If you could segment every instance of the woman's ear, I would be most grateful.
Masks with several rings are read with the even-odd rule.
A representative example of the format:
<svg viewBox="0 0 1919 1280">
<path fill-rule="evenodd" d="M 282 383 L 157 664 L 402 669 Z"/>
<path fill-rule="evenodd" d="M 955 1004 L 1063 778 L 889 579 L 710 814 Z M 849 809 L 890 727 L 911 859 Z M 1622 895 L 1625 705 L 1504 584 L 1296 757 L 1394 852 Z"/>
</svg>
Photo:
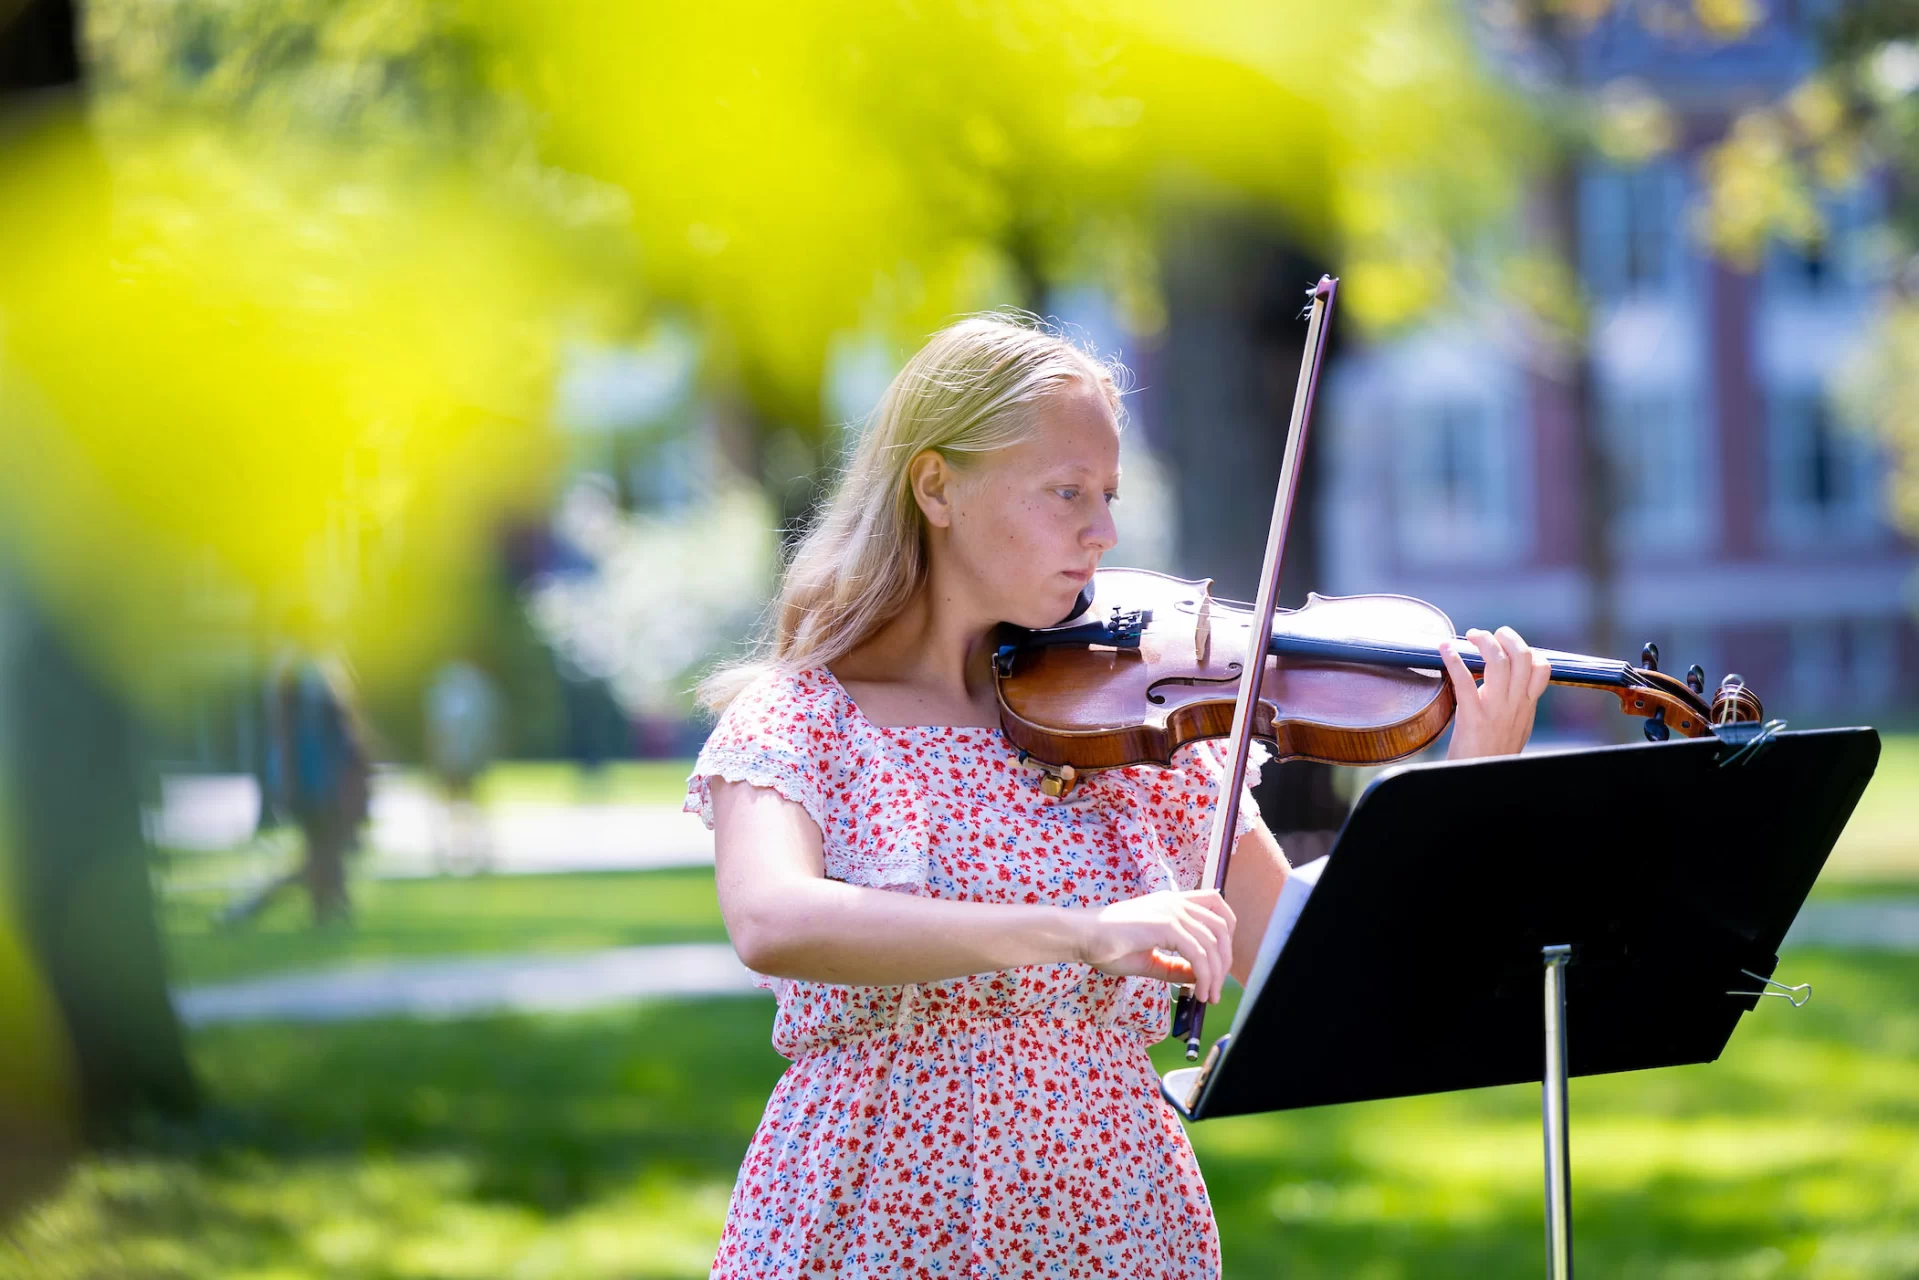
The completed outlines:
<svg viewBox="0 0 1919 1280">
<path fill-rule="evenodd" d="M 942 528 L 951 527 L 953 515 L 953 489 L 957 477 L 953 468 L 937 450 L 927 449 L 915 455 L 908 464 L 908 478 L 913 496 L 929 525 Z"/>
</svg>

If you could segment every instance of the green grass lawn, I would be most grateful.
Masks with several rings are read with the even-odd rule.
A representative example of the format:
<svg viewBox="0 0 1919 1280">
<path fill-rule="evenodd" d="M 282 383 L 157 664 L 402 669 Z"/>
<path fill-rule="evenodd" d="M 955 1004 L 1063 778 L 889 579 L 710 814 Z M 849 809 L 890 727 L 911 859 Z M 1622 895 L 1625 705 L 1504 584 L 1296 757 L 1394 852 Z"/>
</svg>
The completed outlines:
<svg viewBox="0 0 1919 1280">
<path fill-rule="evenodd" d="M 224 1027 L 196 1033 L 192 1052 L 214 1104 L 196 1126 L 154 1134 L 138 1149 L 84 1161 L 61 1189 L 14 1224 L 12 1250 L 0 1246 L 0 1277 L 368 1279 L 704 1276 L 739 1159 L 781 1062 L 767 1045 L 771 1004 L 744 1000 L 646 1004 L 598 1014 L 421 1023 Z M 1805 950 L 1787 955 L 1784 969 L 1818 991 L 1803 1010 L 1768 1001 L 1745 1018 L 1719 1063 L 1572 1083 L 1575 1249 L 1585 1275 L 1686 1280 L 1804 1277 L 1891 1280 L 1919 1275 L 1919 959 Z M 1517 1087 L 1201 1123 L 1192 1133 L 1220 1220 L 1228 1277 L 1496 1277 L 1538 1275 L 1542 1262 L 1538 1089 Z"/>
<path fill-rule="evenodd" d="M 482 803 L 541 803 L 610 802 L 679 805 L 685 796 L 685 781 L 694 763 L 690 760 L 612 761 L 589 773 L 566 761 L 507 761 L 490 768 L 480 781 L 477 795 Z"/>
<path fill-rule="evenodd" d="M 225 1026 L 194 1032 L 191 1049 L 210 1102 L 203 1117 L 116 1153 L 92 1156 L 0 1237 L 0 1277 L 453 1280 L 471 1278 L 703 1276 L 741 1154 L 782 1063 L 767 1044 L 772 1008 L 763 998 L 697 1003 L 653 1002 L 585 1015 L 301 1026 Z M 1745 1018 L 1720 1063 L 1572 1083 L 1575 1245 L 1585 1275 L 1673 1280 L 1910 1280 L 1919 1274 L 1919 958 L 1803 948 L 1782 958 L 1781 973 L 1817 990 L 1803 1010 L 1768 1000 Z M 1217 1208 L 1229 1277 L 1501 1278 L 1541 1272 L 1538 1088 L 1516 1087 L 1202 1123 L 1192 1133 Z M 361 882 L 353 926 L 315 932 L 293 899 L 232 935 L 208 928 L 212 894 L 169 896 L 166 909 L 175 980 L 189 983 L 389 957 L 571 949 L 722 936 L 709 870 L 637 874 Z M 1818 895 L 1919 894 L 1919 742 L 1897 739 Z M 1162 1068 L 1176 1064 L 1176 1046 L 1155 1050 Z"/>
<path fill-rule="evenodd" d="M 1849 881 L 1919 881 L 1919 734 L 1885 735 L 1877 769 L 1820 877 L 1823 885 Z"/>
<path fill-rule="evenodd" d="M 214 891 L 167 895 L 163 908 L 172 982 L 187 985 L 378 960 L 486 953 L 583 951 L 606 947 L 725 939 L 710 868 L 691 868 L 648 872 L 359 881 L 354 887 L 355 919 L 349 924 L 314 928 L 303 895 L 285 893 L 256 920 L 239 928 L 218 928 L 212 920 L 225 895 Z"/>
<path fill-rule="evenodd" d="M 290 893 L 247 928 L 215 929 L 211 919 L 230 889 L 199 889 L 162 894 L 174 983 L 186 985 L 381 959 L 512 951 L 559 952 L 623 945 L 724 939 L 710 871 L 694 868 L 659 872 L 396 881 L 362 879 L 355 884 L 356 919 L 350 925 L 318 930 L 309 927 L 303 899 Z M 1919 737 L 1888 738 L 1881 766 L 1813 892 L 1816 899 L 1919 895 Z M 533 763 L 503 767 L 498 785 L 506 795 L 561 800 L 574 789 L 566 766 Z M 690 766 L 684 762 L 642 762 L 613 768 L 629 796 L 682 779 Z M 188 883 L 222 858 L 255 857 L 249 874 L 262 874 L 255 855 L 190 854 L 171 859 L 176 874 Z"/>
</svg>

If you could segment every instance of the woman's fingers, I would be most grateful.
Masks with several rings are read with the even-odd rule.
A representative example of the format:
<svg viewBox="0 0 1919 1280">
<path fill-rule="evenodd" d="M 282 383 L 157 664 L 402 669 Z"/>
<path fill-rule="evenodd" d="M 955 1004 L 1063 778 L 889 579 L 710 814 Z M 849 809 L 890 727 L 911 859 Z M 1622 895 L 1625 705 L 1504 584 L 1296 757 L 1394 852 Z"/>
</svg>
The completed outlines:
<svg viewBox="0 0 1919 1280">
<path fill-rule="evenodd" d="M 1513 753 L 1521 749 L 1530 735 L 1538 701 L 1551 679 L 1550 661 L 1535 653 L 1514 628 L 1502 625 L 1495 634 L 1476 629 L 1465 633 L 1485 658 L 1485 669 L 1480 687 L 1472 698 L 1460 695 L 1458 717 L 1449 759 Z"/>
<path fill-rule="evenodd" d="M 1533 696 L 1529 690 L 1533 675 L 1533 652 L 1516 630 L 1509 626 L 1501 626 L 1495 635 L 1508 660 L 1508 700 L 1515 704 L 1522 704 Z"/>
<path fill-rule="evenodd" d="M 1442 641 L 1439 646 L 1442 663 L 1452 682 L 1457 705 L 1463 710 L 1469 702 L 1477 702 L 1477 684 L 1452 642 Z"/>
<path fill-rule="evenodd" d="M 1550 659 L 1541 654 L 1534 653 L 1532 677 L 1528 689 L 1530 697 L 1536 702 L 1550 684 L 1552 675 L 1552 665 Z"/>
<path fill-rule="evenodd" d="M 1209 890 L 1193 895 L 1189 900 L 1190 907 L 1204 923 L 1210 934 L 1215 974 L 1211 1002 L 1217 1002 L 1223 995 L 1224 981 L 1231 971 L 1232 939 L 1237 919 L 1222 894 Z"/>
<path fill-rule="evenodd" d="M 1193 901 L 1209 911 L 1224 918 L 1229 929 L 1237 926 L 1236 916 L 1223 894 L 1216 890 L 1205 890 L 1194 893 Z"/>
<path fill-rule="evenodd" d="M 1170 940 L 1160 945 L 1167 949 L 1176 950 L 1190 962 L 1194 972 L 1194 986 L 1199 998 L 1208 1003 L 1216 1003 L 1220 996 L 1225 973 L 1229 965 L 1221 941 L 1223 933 L 1216 933 L 1196 914 L 1170 923 Z"/>
<path fill-rule="evenodd" d="M 1466 632 L 1466 638 L 1472 641 L 1483 657 L 1485 664 L 1482 680 L 1482 701 L 1497 705 L 1504 697 L 1510 682 L 1511 662 L 1509 653 L 1493 634 L 1474 628 Z"/>
<path fill-rule="evenodd" d="M 1211 955 L 1207 947 L 1182 925 L 1176 923 L 1171 930 L 1171 941 L 1162 945 L 1177 951 L 1189 961 L 1194 972 L 1194 987 L 1199 998 L 1208 1003 L 1212 1002 L 1211 994 L 1213 987 L 1213 965 Z"/>
<path fill-rule="evenodd" d="M 1146 969 L 1139 975 L 1182 985 L 1194 985 L 1197 978 L 1191 963 L 1182 956 L 1159 948 L 1150 948 L 1145 953 Z"/>
<path fill-rule="evenodd" d="M 1231 939 L 1235 921 L 1231 908 L 1216 891 L 1162 891 L 1102 908 L 1099 940 L 1089 948 L 1086 960 L 1106 972 L 1147 976 L 1192 984 L 1198 997 L 1210 1003 L 1221 999 L 1225 977 L 1231 972 Z"/>
</svg>

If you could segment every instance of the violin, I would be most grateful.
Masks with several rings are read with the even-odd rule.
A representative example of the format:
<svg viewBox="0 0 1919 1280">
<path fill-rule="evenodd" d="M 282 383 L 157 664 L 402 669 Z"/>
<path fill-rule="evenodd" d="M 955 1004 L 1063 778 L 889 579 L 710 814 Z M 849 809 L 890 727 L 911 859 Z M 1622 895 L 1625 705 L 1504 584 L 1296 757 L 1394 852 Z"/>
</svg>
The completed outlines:
<svg viewBox="0 0 1919 1280">
<path fill-rule="evenodd" d="M 1041 770 L 1047 794 L 1062 795 L 1089 772 L 1144 763 L 1170 766 L 1174 752 L 1193 740 L 1228 737 L 1255 624 L 1253 605 L 1212 596 L 1209 580 L 1187 580 L 1139 568 L 1097 569 L 1076 618 L 1098 603 L 1106 618 L 1033 630 L 1004 626 L 996 639 L 994 666 L 1002 729 L 1022 761 Z M 1250 731 L 1272 746 L 1276 757 L 1350 765 L 1382 764 L 1406 758 L 1431 745 L 1452 720 L 1456 699 L 1437 646 L 1450 640 L 1470 672 L 1482 673 L 1485 661 L 1436 605 L 1394 593 L 1330 597 L 1314 594 L 1298 609 L 1273 611 Z M 1720 725 L 1761 721 L 1764 706 L 1738 675 L 1728 675 L 1708 700 L 1703 670 L 1695 664 L 1682 679 L 1658 670 L 1658 647 L 1648 644 L 1639 664 L 1541 648 L 1555 684 L 1601 690 L 1616 695 L 1622 713 L 1644 718 L 1647 738 L 1704 737 Z"/>
</svg>

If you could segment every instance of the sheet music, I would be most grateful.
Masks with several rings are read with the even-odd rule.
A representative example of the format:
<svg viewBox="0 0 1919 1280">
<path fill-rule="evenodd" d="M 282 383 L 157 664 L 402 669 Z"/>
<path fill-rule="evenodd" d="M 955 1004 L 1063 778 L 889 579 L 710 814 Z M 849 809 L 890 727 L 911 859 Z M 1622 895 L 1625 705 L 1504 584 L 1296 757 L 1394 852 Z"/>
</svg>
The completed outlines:
<svg viewBox="0 0 1919 1280">
<path fill-rule="evenodd" d="M 1257 953 L 1241 1009 L 1250 1008 L 1255 1002 L 1266 977 L 1272 970 L 1312 892 L 1333 855 L 1329 854 L 1289 871 L 1268 922 L 1267 929 Z"/>
</svg>

